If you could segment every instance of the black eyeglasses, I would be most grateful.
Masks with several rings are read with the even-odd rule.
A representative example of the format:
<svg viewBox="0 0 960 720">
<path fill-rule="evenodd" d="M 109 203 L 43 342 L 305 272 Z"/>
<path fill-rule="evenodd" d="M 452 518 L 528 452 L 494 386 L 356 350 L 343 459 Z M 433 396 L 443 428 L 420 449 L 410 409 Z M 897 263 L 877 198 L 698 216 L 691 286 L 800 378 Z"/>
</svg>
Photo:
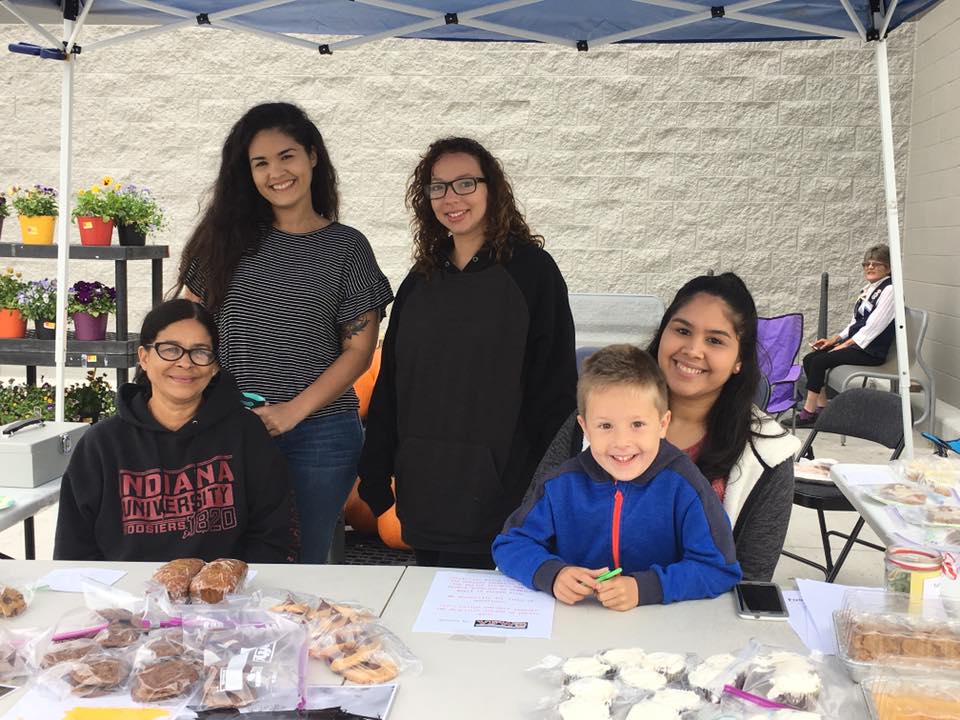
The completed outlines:
<svg viewBox="0 0 960 720">
<path fill-rule="evenodd" d="M 216 357 L 213 351 L 205 348 L 199 348 L 187 349 L 174 342 L 160 342 L 142 346 L 148 349 L 153 348 L 161 359 L 172 362 L 180 359 L 185 353 L 188 354 L 192 363 L 198 366 L 208 366 L 216 361 Z"/>
<path fill-rule="evenodd" d="M 878 261 L 865 261 L 861 264 L 863 269 L 874 268 L 883 268 L 887 266 L 886 263 Z"/>
<path fill-rule="evenodd" d="M 424 191 L 430 199 L 440 199 L 445 197 L 448 188 L 452 189 L 455 194 L 462 196 L 472 194 L 476 192 L 478 183 L 486 183 L 485 178 L 479 177 L 466 177 L 447 182 L 440 181 L 427 184 L 424 187 Z"/>
</svg>

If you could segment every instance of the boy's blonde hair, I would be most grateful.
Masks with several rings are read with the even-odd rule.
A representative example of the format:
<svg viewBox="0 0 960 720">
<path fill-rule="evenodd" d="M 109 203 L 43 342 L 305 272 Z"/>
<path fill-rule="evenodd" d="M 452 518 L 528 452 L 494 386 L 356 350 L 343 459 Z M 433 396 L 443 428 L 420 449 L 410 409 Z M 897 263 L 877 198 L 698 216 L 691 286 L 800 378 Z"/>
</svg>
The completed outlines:
<svg viewBox="0 0 960 720">
<path fill-rule="evenodd" d="M 661 417 L 668 411 L 668 387 L 664 376 L 656 361 L 650 354 L 633 345 L 627 344 L 616 344 L 602 348 L 584 360 L 577 388 L 577 402 L 579 416 L 585 417 L 587 396 L 593 391 L 616 385 L 630 386 L 648 388 L 654 391 L 656 406 Z"/>
</svg>

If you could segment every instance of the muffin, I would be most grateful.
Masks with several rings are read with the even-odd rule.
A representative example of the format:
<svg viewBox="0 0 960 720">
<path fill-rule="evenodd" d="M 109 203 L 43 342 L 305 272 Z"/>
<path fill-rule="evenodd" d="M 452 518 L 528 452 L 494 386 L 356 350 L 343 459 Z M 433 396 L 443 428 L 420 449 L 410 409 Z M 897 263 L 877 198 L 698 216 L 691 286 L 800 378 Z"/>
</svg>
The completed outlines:
<svg viewBox="0 0 960 720">
<path fill-rule="evenodd" d="M 610 720 L 610 712 L 607 704 L 601 701 L 582 697 L 574 697 L 559 704 L 557 710 L 562 720 Z"/>
<path fill-rule="evenodd" d="M 686 661 L 684 656 L 676 653 L 662 652 L 654 652 L 646 655 L 643 661 L 642 666 L 648 669 L 656 671 L 665 677 L 668 682 L 675 682 L 683 679 L 686 672 Z"/>
<path fill-rule="evenodd" d="M 795 669 L 783 668 L 774 673 L 771 679 L 770 689 L 765 693 L 768 699 L 805 710 L 809 710 L 815 707 L 815 703 L 822 687 L 821 681 L 817 673 Z"/>
<path fill-rule="evenodd" d="M 640 648 L 616 648 L 603 652 L 600 657 L 602 661 L 618 669 L 625 667 L 638 666 L 642 666 L 646 653 Z"/>
<path fill-rule="evenodd" d="M 616 687 L 612 681 L 594 677 L 585 677 L 570 682 L 565 688 L 568 694 L 574 697 L 603 702 L 609 705 L 613 700 L 617 693 Z"/>
<path fill-rule="evenodd" d="M 632 706 L 626 717 L 626 720 L 680 720 L 681 716 L 681 712 L 669 705 L 662 704 L 652 700 L 646 700 Z"/>
<path fill-rule="evenodd" d="M 662 674 L 650 669 L 639 667 L 628 667 L 620 670 L 618 674 L 619 679 L 626 685 L 632 688 L 645 691 L 654 692 L 665 687 L 667 683 L 666 679 Z"/>
<path fill-rule="evenodd" d="M 562 666 L 562 669 L 565 679 L 569 680 L 587 677 L 595 677 L 600 678 L 608 676 L 612 670 L 610 666 L 594 657 L 590 656 L 569 658 Z"/>
<path fill-rule="evenodd" d="M 671 707 L 682 713 L 700 707 L 702 700 L 696 693 L 688 690 L 665 688 L 657 692 L 652 699 L 656 703 L 662 705 Z"/>
<path fill-rule="evenodd" d="M 715 688 L 711 687 L 720 674 L 735 661 L 735 656 L 726 653 L 710 656 L 688 673 L 688 681 L 692 689 L 710 702 L 717 703 L 720 699 L 718 692 L 722 688 Z"/>
</svg>

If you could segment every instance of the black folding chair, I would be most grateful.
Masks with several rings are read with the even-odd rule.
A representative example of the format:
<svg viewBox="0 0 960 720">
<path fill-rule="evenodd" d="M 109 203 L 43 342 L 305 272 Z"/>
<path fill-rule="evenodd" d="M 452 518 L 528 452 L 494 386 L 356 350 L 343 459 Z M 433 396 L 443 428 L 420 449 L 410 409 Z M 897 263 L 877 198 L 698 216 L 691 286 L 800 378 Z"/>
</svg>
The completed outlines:
<svg viewBox="0 0 960 720">
<path fill-rule="evenodd" d="M 830 433 L 859 438 L 877 443 L 893 450 L 890 460 L 898 459 L 905 445 L 899 395 L 866 388 L 855 388 L 844 391 L 831 400 L 819 417 L 796 458 L 813 457 L 813 442 L 819 433 Z M 882 551 L 886 548 L 857 538 L 865 522 L 860 516 L 849 534 L 826 529 L 825 511 L 857 511 L 834 484 L 797 479 L 795 483 L 794 504 L 817 510 L 825 564 L 782 550 L 783 555 L 817 569 L 825 574 L 827 582 L 834 582 L 854 543 Z M 830 536 L 844 537 L 845 542 L 835 564 L 832 559 Z"/>
</svg>

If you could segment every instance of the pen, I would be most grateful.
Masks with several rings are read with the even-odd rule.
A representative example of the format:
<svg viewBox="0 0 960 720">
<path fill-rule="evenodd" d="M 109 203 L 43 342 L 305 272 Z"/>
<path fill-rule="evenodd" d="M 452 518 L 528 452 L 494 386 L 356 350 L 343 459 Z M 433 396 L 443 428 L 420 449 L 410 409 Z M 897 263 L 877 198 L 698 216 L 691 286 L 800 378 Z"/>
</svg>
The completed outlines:
<svg viewBox="0 0 960 720">
<path fill-rule="evenodd" d="M 610 579 L 622 573 L 622 568 L 618 568 L 614 569 L 595 578 L 596 582 L 602 582 Z"/>
</svg>

